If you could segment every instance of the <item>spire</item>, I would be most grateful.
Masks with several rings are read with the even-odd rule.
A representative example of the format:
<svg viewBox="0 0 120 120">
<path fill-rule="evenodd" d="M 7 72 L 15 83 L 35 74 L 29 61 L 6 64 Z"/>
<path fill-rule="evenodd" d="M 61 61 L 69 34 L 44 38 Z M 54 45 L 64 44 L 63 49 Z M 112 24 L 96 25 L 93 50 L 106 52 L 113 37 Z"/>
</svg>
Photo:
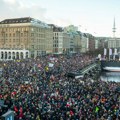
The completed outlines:
<svg viewBox="0 0 120 120">
<path fill-rule="evenodd" d="M 112 27 L 113 31 L 113 38 L 115 38 L 116 27 L 115 24 L 115 18 L 114 16 L 113 29 Z"/>
</svg>

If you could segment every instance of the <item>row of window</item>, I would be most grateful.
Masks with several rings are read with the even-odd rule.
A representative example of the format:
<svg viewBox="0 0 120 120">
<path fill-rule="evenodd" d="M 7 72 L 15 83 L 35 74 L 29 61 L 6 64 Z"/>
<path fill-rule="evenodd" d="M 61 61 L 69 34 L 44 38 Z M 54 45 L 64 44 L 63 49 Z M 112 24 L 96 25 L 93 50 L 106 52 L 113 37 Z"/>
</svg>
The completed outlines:
<svg viewBox="0 0 120 120">
<path fill-rule="evenodd" d="M 18 48 L 22 49 L 26 46 L 24 45 L 17 45 L 13 44 L 15 45 L 4 45 L 4 48 Z M 42 45 L 31 45 L 31 48 L 33 49 L 37 48 L 35 49 L 45 49 L 46 45 L 40 44 Z M 52 46 L 51 45 L 50 43 L 48 46 L 47 44 L 47 48 Z"/>
<path fill-rule="evenodd" d="M 31 48 L 34 49 L 45 49 L 45 46 L 43 45 L 31 45 Z"/>
<path fill-rule="evenodd" d="M 27 39 L 0 39 L 1 44 L 3 42 L 7 43 L 5 42 L 24 42 L 29 40 Z M 31 39 L 31 42 L 36 43 L 43 43 L 46 42 L 42 39 Z M 49 40 L 47 43 L 50 44 Z"/>
<path fill-rule="evenodd" d="M 23 42 L 27 40 L 28 39 L 1 39 L 0 42 L 19 42 L 17 41 L 22 42 Z"/>
<path fill-rule="evenodd" d="M 44 55 L 46 54 L 46 51 L 37 51 L 37 56 Z"/>
<path fill-rule="evenodd" d="M 57 43 L 58 43 L 58 40 L 55 40 L 52 42 Z"/>
<path fill-rule="evenodd" d="M 45 32 L 45 29 L 43 28 L 27 28 L 29 27 L 24 28 L 20 27 L 22 28 L 1 28 L 0 31 L 8 32 L 6 31 L 10 32 L 21 31 L 32 31 L 41 32 Z"/>
<path fill-rule="evenodd" d="M 0 29 L 1 33 L 2 31 L 6 32 L 4 31 L 9 32 L 22 31 L 28 31 L 30 29 L 28 28 L 2 28 Z M 32 32 L 32 29 L 31 30 Z"/>
<path fill-rule="evenodd" d="M 58 39 L 58 37 L 53 37 L 53 40 Z"/>
<path fill-rule="evenodd" d="M 3 47 L 7 49 L 11 48 L 9 49 L 15 49 L 13 48 L 18 49 L 22 49 L 26 48 L 22 45 L 6 45 Z"/>
<path fill-rule="evenodd" d="M 17 32 L 15 33 L 11 34 L 13 33 L 6 34 L 8 33 L 2 33 L 1 32 L 0 37 L 28 37 L 29 33 L 28 35 L 28 32 L 23 33 Z M 36 37 L 34 36 L 38 37 L 45 38 L 45 34 L 39 34 L 31 33 L 31 37 Z"/>
<path fill-rule="evenodd" d="M 53 44 L 53 47 L 58 47 L 58 44 Z"/>
<path fill-rule="evenodd" d="M 57 34 L 55 31 L 54 36 L 58 36 L 58 32 Z"/>
</svg>

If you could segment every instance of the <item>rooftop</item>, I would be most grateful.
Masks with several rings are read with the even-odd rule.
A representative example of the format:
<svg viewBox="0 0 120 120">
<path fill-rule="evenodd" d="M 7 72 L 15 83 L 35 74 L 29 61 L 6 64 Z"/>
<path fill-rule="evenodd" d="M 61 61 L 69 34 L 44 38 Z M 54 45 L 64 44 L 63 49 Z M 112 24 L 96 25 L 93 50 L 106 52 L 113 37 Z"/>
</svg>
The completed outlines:
<svg viewBox="0 0 120 120">
<path fill-rule="evenodd" d="M 22 18 L 16 18 L 10 19 L 6 19 L 0 22 L 0 24 L 7 24 L 20 23 L 27 23 L 31 22 L 33 18 L 29 17 L 26 17 Z"/>
<path fill-rule="evenodd" d="M 24 23 L 29 23 L 38 24 L 44 27 L 49 27 L 47 24 L 39 20 L 29 17 L 25 17 L 21 18 L 18 18 L 6 19 L 0 22 L 0 24 L 11 24 Z"/>
<path fill-rule="evenodd" d="M 63 32 L 63 28 L 62 27 L 58 27 L 57 25 L 52 24 L 48 24 L 49 26 L 53 28 L 53 32 Z"/>
</svg>

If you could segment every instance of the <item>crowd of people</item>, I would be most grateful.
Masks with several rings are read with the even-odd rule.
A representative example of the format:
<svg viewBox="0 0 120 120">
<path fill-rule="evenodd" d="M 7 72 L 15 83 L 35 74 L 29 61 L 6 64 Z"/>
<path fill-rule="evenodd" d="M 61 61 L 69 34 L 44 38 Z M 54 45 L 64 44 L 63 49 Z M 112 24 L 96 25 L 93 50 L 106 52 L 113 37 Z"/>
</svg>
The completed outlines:
<svg viewBox="0 0 120 120">
<path fill-rule="evenodd" d="M 73 56 L 60 56 L 62 55 L 56 57 L 52 56 L 47 56 L 39 58 L 33 59 L 20 60 L 6 61 L 0 61 L 0 68 L 2 68 L 2 72 L 0 78 L 0 100 L 4 100 L 4 106 L 0 106 L 0 116 L 6 112 L 10 110 L 14 111 L 15 120 L 99 120 L 120 120 L 120 95 L 116 88 L 120 86 L 120 83 L 104 81 L 94 78 L 95 77 L 90 78 L 90 76 L 81 79 L 69 78 L 65 75 L 69 72 L 74 71 L 79 71 L 86 66 L 95 61 L 95 59 L 91 56 L 78 54 Z"/>
</svg>

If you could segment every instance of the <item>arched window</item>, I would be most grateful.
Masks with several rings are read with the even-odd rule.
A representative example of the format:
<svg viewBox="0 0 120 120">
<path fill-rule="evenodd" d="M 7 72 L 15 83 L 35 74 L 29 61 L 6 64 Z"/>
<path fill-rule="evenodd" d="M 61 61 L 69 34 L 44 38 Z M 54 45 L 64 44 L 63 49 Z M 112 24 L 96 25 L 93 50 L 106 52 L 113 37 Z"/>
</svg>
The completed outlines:
<svg viewBox="0 0 120 120">
<path fill-rule="evenodd" d="M 5 58 L 4 57 L 4 53 L 2 51 L 1 53 L 1 59 Z"/>
<path fill-rule="evenodd" d="M 11 59 L 11 52 L 9 52 L 8 55 L 8 59 Z"/>
<path fill-rule="evenodd" d="M 7 59 L 7 52 L 5 52 L 5 59 Z"/>
<path fill-rule="evenodd" d="M 26 52 L 26 58 L 28 58 L 28 52 Z"/>
<path fill-rule="evenodd" d="M 15 52 L 12 52 L 12 59 L 15 59 Z"/>
<path fill-rule="evenodd" d="M 16 59 L 19 59 L 19 52 L 17 52 L 16 55 Z"/>
<path fill-rule="evenodd" d="M 23 52 L 20 53 L 20 58 L 23 59 Z"/>
</svg>

